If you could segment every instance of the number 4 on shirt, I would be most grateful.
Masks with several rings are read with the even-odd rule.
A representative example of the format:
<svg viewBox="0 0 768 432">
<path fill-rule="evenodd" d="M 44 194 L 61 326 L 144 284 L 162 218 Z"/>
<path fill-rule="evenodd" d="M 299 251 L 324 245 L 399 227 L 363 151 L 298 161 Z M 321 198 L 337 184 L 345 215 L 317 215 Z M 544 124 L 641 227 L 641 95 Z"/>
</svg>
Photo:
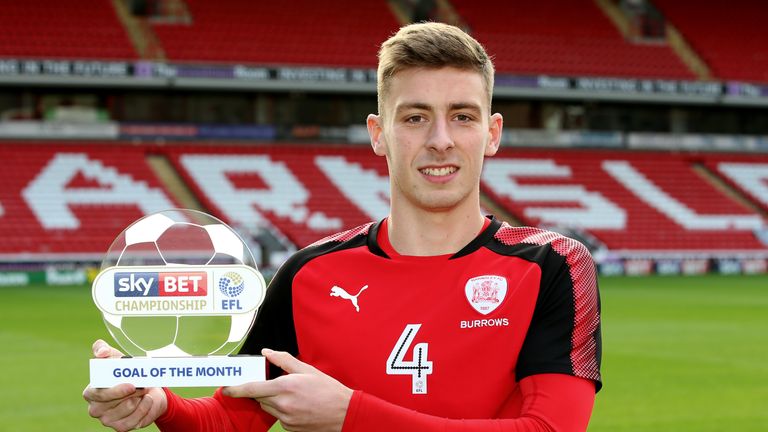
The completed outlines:
<svg viewBox="0 0 768 432">
<path fill-rule="evenodd" d="M 424 342 L 415 345 L 411 353 L 412 359 L 407 361 L 404 357 L 409 350 L 422 324 L 408 324 L 403 331 L 391 352 L 387 361 L 387 374 L 392 375 L 412 375 L 412 394 L 427 394 L 427 376 L 433 372 L 433 363 L 427 360 L 428 352 L 428 343 Z"/>
</svg>

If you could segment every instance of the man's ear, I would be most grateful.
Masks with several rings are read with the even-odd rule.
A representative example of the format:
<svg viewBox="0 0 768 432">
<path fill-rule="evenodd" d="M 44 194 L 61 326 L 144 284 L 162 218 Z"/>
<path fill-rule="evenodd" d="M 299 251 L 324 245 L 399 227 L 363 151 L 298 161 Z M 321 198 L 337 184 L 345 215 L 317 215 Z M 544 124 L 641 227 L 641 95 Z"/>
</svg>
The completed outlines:
<svg viewBox="0 0 768 432">
<path fill-rule="evenodd" d="M 500 113 L 496 113 L 490 116 L 489 127 L 489 140 L 486 146 L 485 152 L 485 156 L 491 156 L 495 155 L 499 148 L 502 134 L 503 126 L 503 118 Z"/>
<path fill-rule="evenodd" d="M 378 115 L 373 114 L 369 114 L 367 118 L 367 127 L 371 142 L 371 145 L 375 154 L 379 156 L 386 156 L 386 144 L 383 132 L 382 118 Z"/>
</svg>

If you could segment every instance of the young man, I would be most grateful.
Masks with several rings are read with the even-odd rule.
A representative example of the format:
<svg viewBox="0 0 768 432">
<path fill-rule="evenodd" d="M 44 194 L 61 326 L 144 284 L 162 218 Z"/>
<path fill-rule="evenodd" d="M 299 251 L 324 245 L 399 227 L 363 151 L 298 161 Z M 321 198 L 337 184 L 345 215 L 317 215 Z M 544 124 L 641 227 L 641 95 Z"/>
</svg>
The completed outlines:
<svg viewBox="0 0 768 432">
<path fill-rule="evenodd" d="M 85 389 L 91 415 L 117 430 L 128 430 L 154 422 L 164 431 L 215 430 L 267 430 L 276 419 L 290 431 L 487 431 L 583 431 L 587 427 L 596 391 L 601 387 L 599 299 L 594 265 L 585 247 L 569 238 L 534 228 L 515 228 L 480 213 L 479 186 L 483 158 L 497 153 L 502 129 L 502 115 L 490 113 L 494 66 L 481 46 L 461 30 L 440 23 L 407 25 L 381 46 L 378 73 L 379 115 L 369 115 L 367 122 L 374 153 L 387 158 L 391 185 L 390 217 L 329 237 L 298 252 L 282 266 L 272 282 L 243 353 L 263 353 L 271 364 L 271 380 L 220 389 L 212 398 L 185 400 L 163 389 L 140 390 L 126 384 L 103 390 Z M 93 346 L 97 358 L 117 354 L 101 340 Z"/>
</svg>

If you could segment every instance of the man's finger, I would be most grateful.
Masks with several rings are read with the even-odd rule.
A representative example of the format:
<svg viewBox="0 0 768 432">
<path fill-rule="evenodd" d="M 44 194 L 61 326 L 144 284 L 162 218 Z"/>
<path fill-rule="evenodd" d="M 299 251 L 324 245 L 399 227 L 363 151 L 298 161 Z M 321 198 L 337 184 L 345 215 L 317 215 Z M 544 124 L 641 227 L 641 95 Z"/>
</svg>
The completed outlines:
<svg viewBox="0 0 768 432">
<path fill-rule="evenodd" d="M 278 395 L 282 392 L 284 388 L 277 377 L 277 379 L 259 382 L 251 382 L 236 386 L 224 387 L 221 392 L 226 396 L 237 398 L 245 397 L 254 398 L 261 398 Z"/>
<path fill-rule="evenodd" d="M 83 398 L 89 402 L 118 402 L 128 397 L 145 395 L 147 391 L 146 389 L 137 389 L 133 384 L 123 383 L 110 388 L 95 388 L 88 386 L 83 393 Z"/>
<path fill-rule="evenodd" d="M 274 406 L 270 404 L 260 401 L 259 402 L 261 409 L 276 418 L 279 419 L 285 415 L 286 414 L 279 410 Z"/>
<path fill-rule="evenodd" d="M 143 417 L 140 421 L 138 427 L 141 428 L 148 426 L 153 423 L 156 418 L 157 414 L 152 412 L 152 407 L 155 401 L 150 394 L 147 394 L 142 401 L 142 403 L 148 403 L 149 407 L 146 411 L 145 415 Z"/>
<path fill-rule="evenodd" d="M 147 394 L 148 395 L 143 396 L 139 404 L 133 414 L 131 414 L 131 423 L 136 419 L 136 424 L 135 428 L 142 428 L 147 426 L 152 423 L 154 419 L 150 419 L 151 411 L 154 401 L 151 395 Z"/>
<path fill-rule="evenodd" d="M 99 339 L 93 343 L 92 349 L 94 357 L 99 358 L 118 358 L 123 356 L 123 353 L 116 349 L 111 346 L 103 340 Z"/>
<path fill-rule="evenodd" d="M 104 425 L 111 427 L 117 430 L 132 430 L 141 427 L 141 422 L 146 416 L 152 406 L 153 401 L 151 396 L 145 395 L 144 397 L 138 398 L 130 398 L 125 400 L 119 405 L 104 415 L 99 418 Z"/>
<path fill-rule="evenodd" d="M 304 373 L 311 374 L 316 372 L 316 369 L 312 366 L 300 361 L 290 354 L 283 351 L 275 351 L 264 348 L 261 353 L 268 361 L 288 373 Z"/>
</svg>

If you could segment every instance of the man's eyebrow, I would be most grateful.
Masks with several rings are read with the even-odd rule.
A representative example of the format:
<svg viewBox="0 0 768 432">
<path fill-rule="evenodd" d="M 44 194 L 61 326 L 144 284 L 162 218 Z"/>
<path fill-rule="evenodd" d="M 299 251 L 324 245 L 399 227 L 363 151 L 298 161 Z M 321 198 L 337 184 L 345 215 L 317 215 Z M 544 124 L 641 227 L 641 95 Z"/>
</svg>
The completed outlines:
<svg viewBox="0 0 768 432">
<path fill-rule="evenodd" d="M 433 109 L 432 105 L 426 103 L 420 102 L 406 102 L 396 106 L 395 111 L 398 112 L 404 111 L 412 109 L 428 111 L 432 111 Z M 482 110 L 481 106 L 475 103 L 469 102 L 454 102 L 449 105 L 449 110 L 453 111 L 458 110 L 473 110 L 478 112 Z"/>
<path fill-rule="evenodd" d="M 433 109 L 431 105 L 421 102 L 406 102 L 396 106 L 395 111 L 398 112 L 414 109 L 419 110 L 430 111 Z"/>
<path fill-rule="evenodd" d="M 480 112 L 482 110 L 481 109 L 480 105 L 474 103 L 466 102 L 459 102 L 455 103 L 451 103 L 449 106 L 450 111 L 461 110 L 465 110 L 467 109 L 476 111 Z"/>
</svg>

